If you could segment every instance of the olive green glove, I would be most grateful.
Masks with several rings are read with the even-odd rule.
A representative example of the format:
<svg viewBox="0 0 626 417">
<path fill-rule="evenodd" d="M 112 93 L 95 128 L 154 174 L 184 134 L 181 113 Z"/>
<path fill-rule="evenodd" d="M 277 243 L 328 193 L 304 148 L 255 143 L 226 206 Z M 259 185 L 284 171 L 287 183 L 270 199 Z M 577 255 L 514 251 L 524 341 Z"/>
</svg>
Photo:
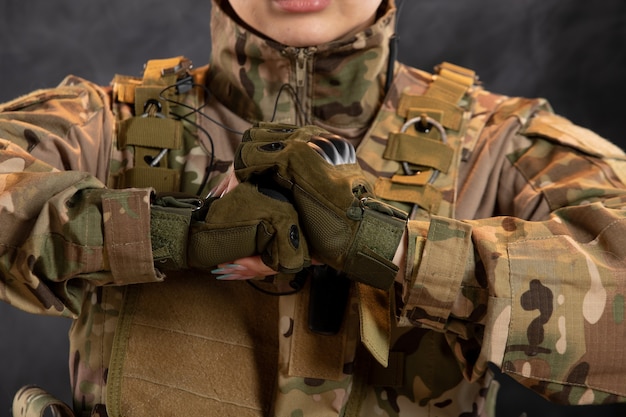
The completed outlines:
<svg viewBox="0 0 626 417">
<path fill-rule="evenodd" d="M 290 190 L 301 220 L 302 226 L 314 257 L 333 268 L 346 272 L 351 278 L 379 288 L 388 289 L 393 282 L 398 269 L 391 261 L 396 251 L 405 228 L 407 215 L 387 204 L 374 198 L 372 185 L 367 180 L 357 162 L 353 148 L 348 141 L 315 126 L 306 126 L 300 129 L 289 125 L 271 124 L 262 124 L 247 131 L 236 153 L 235 162 L 235 173 L 241 181 L 256 181 L 260 178 L 270 179 L 279 187 Z"/>
<path fill-rule="evenodd" d="M 171 199 L 153 204 L 152 212 L 151 235 L 155 262 L 164 269 L 179 269 L 188 267 L 206 269 L 210 269 L 221 263 L 230 262 L 243 257 L 259 255 L 265 264 L 276 271 L 286 273 L 294 273 L 311 264 L 306 241 L 300 231 L 297 212 L 285 196 L 279 192 L 249 183 L 242 183 L 219 199 L 208 199 L 200 209 L 192 204 L 191 207 L 175 207 L 181 203 L 179 198 L 173 205 Z"/>
</svg>

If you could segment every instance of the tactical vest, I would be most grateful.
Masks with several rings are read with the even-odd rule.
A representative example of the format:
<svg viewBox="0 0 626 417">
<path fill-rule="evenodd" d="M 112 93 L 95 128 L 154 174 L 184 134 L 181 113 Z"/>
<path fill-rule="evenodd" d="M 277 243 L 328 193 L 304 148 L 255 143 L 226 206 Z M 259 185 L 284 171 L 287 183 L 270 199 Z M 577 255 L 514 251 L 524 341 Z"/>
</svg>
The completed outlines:
<svg viewBox="0 0 626 417">
<path fill-rule="evenodd" d="M 293 295 L 278 297 L 264 296 L 243 282 L 221 283 L 209 276 L 193 276 L 186 272 L 174 273 L 163 283 L 127 287 L 108 375 L 107 408 L 108 416 L 152 416 L 157 409 L 162 415 L 177 415 L 182 409 L 196 415 L 281 416 L 358 416 L 363 399 L 376 387 L 396 387 L 411 379 L 411 365 L 407 353 L 393 348 L 398 336 L 414 327 L 410 313 L 406 322 L 394 323 L 393 314 L 397 306 L 393 294 L 362 285 L 353 285 L 341 330 L 335 335 L 314 334 L 305 326 L 310 294 L 308 287 Z M 474 72 L 444 62 L 425 91 L 410 70 L 401 65 L 391 90 L 402 94 L 388 96 L 371 129 L 358 148 L 357 155 L 374 181 L 376 195 L 411 213 L 413 219 L 435 221 L 437 216 L 454 217 L 456 179 L 460 161 L 470 153 L 490 113 L 476 114 L 477 98 L 481 93 Z M 133 161 L 112 176 L 111 185 L 118 187 L 153 187 L 160 191 L 180 191 L 182 170 L 174 160 L 183 147 L 184 134 L 180 119 L 182 106 L 172 106 L 171 94 L 190 85 L 189 62 L 180 58 L 148 62 L 143 78 L 116 77 L 114 93 L 121 102 L 134 103 L 135 115 L 119 124 L 118 147 L 128 149 Z M 48 405 L 63 416 L 70 415 L 68 410 L 39 391 L 26 389 L 17 395 L 13 416 L 39 416 Z M 419 318 L 419 325 L 434 338 L 443 339 L 444 335 L 427 329 L 441 330 L 444 324 Z M 422 248 L 409 247 L 409 259 Z M 449 362 L 448 353 L 432 353 Z M 459 382 L 452 369 L 451 387 Z M 402 308 L 411 309 L 411 300 L 404 300 Z M 452 293 L 446 303 L 455 301 Z M 417 233 L 409 227 L 409 235 Z"/>
<path fill-rule="evenodd" d="M 406 353 L 393 347 L 399 335 L 413 328 L 415 322 L 394 324 L 394 294 L 358 284 L 352 286 L 343 325 L 336 335 L 322 335 L 311 332 L 306 323 L 311 294 L 308 284 L 297 294 L 279 297 L 263 296 L 246 284 L 217 282 L 210 277 L 192 277 L 180 272 L 160 284 L 129 288 L 116 336 L 107 389 L 107 409 L 110 416 L 149 416 L 155 408 L 168 415 L 182 409 L 191 410 L 203 415 L 304 416 L 359 416 L 363 400 L 373 388 L 400 386 L 411 379 L 411 362 Z M 375 181 L 375 191 L 378 196 L 412 213 L 413 219 L 435 221 L 437 216 L 454 217 L 456 177 L 461 159 L 471 150 L 489 114 L 475 116 L 476 96 L 480 94 L 474 72 L 444 62 L 425 92 L 409 71 L 402 67 L 391 90 L 402 92 L 397 101 L 387 99 L 369 133 L 358 148 L 357 154 Z M 429 323 L 422 320 L 418 325 L 440 346 L 445 344 L 444 334 L 427 329 L 442 330 L 444 323 Z M 449 390 L 463 379 L 458 369 L 450 368 Z M 444 363 L 455 362 L 450 352 L 431 352 Z M 403 308 L 412 308 L 411 300 L 407 300 Z M 154 365 L 164 361 L 168 364 L 162 368 Z M 451 294 L 447 303 L 453 303 L 455 294 Z M 421 248 L 409 247 L 410 254 Z M 177 293 L 176 302 L 168 297 Z"/>
</svg>

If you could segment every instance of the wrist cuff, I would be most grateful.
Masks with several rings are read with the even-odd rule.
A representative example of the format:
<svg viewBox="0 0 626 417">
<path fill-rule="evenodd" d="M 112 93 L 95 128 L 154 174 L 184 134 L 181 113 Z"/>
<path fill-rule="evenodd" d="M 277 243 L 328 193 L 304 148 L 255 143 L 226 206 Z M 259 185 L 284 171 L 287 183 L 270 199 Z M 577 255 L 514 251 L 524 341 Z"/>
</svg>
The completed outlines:
<svg viewBox="0 0 626 417">
<path fill-rule="evenodd" d="M 187 241 L 192 210 L 188 208 L 183 208 L 152 206 L 151 211 L 151 237 L 153 257 L 157 268 L 166 270 L 169 269 L 183 269 L 187 268 Z"/>
<path fill-rule="evenodd" d="M 349 251 L 345 265 L 344 270 L 352 279 L 377 288 L 388 290 L 395 280 L 399 267 L 391 261 L 395 254 L 405 229 L 407 221 L 406 214 L 380 201 L 368 198 L 361 200 L 363 210 L 362 217 L 354 242 Z"/>
</svg>

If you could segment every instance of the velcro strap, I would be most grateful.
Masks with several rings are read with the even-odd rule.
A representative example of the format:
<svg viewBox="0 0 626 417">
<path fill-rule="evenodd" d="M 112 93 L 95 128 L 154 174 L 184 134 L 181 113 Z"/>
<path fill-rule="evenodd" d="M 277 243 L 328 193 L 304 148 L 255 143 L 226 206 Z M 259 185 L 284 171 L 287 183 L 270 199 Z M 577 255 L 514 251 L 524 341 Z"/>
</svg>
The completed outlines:
<svg viewBox="0 0 626 417">
<path fill-rule="evenodd" d="M 434 140 L 426 137 L 420 134 L 416 135 L 411 135 L 404 133 L 390 133 L 389 140 L 383 156 L 384 158 L 399 161 L 405 161 L 415 165 L 422 166 L 431 167 L 440 171 L 447 173 L 453 158 L 454 150 L 449 146 L 438 140 Z"/>
<path fill-rule="evenodd" d="M 119 142 L 119 147 L 123 148 L 129 145 L 140 146 L 163 149 L 180 149 L 182 145 L 182 127 L 181 122 L 173 119 L 156 117 L 133 117 L 123 121 L 120 125 Z"/>
<path fill-rule="evenodd" d="M 380 365 L 384 367 L 388 367 L 391 329 L 391 318 L 390 314 L 391 308 L 390 292 L 389 292 L 360 283 L 356 284 L 359 301 L 359 315 L 361 323 L 361 340 L 368 350 Z"/>
<path fill-rule="evenodd" d="M 356 280 L 376 288 L 387 290 L 391 287 L 399 268 L 391 262 L 399 245 L 406 226 L 406 220 L 395 217 L 366 207 L 353 244 L 348 255 L 344 270 L 347 274 Z"/>
<path fill-rule="evenodd" d="M 192 211 L 190 208 L 173 207 L 165 207 L 153 205 L 150 212 L 151 218 L 151 240 L 153 257 L 155 262 L 160 269 L 182 269 L 187 267 L 187 258 L 186 253 L 189 227 Z"/>
<path fill-rule="evenodd" d="M 385 178 L 378 178 L 374 188 L 375 192 L 377 196 L 386 200 L 415 204 L 430 212 L 437 212 L 442 199 L 442 193 L 430 184 L 427 184 L 421 187 L 417 187 L 413 185 L 394 183 L 391 179 Z"/>
<path fill-rule="evenodd" d="M 179 190 L 180 176 L 178 171 L 171 169 L 146 166 L 148 167 L 135 167 L 128 170 L 121 174 L 120 181 L 120 188 L 132 187 L 137 188 L 153 188 L 158 192 L 171 192 Z"/>
<path fill-rule="evenodd" d="M 443 330 L 448 320 L 453 304 L 457 298 L 471 243 L 471 226 L 463 222 L 437 216 L 433 216 L 430 222 L 427 239 L 425 243 L 420 265 L 415 271 L 414 288 L 406 302 L 405 307 L 408 317 L 413 323 L 437 330 Z M 453 256 L 444 256 L 447 254 L 456 254 Z"/>
</svg>

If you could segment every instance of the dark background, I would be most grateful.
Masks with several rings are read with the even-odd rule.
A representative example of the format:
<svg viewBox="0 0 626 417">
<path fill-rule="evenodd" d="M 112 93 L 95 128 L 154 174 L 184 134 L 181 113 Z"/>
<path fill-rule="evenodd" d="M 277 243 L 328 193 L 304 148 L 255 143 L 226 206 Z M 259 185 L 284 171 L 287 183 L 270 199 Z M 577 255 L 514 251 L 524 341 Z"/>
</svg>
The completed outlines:
<svg viewBox="0 0 626 417">
<path fill-rule="evenodd" d="M 619 0 L 588 1 L 584 0 L 403 0 L 399 22 L 400 60 L 429 71 L 439 62 L 448 61 L 475 69 L 487 89 L 505 94 L 548 98 L 558 113 L 626 148 L 624 127 L 626 103 L 626 2 Z M 55 86 L 65 75 L 72 73 L 106 85 L 115 73 L 139 75 L 146 59 L 183 55 L 192 59 L 198 66 L 207 63 L 210 55 L 209 20 L 210 0 L 94 0 L 81 2 L 74 0 L 3 0 L 0 5 L 0 103 L 35 89 Z M 17 389 L 24 384 L 37 384 L 70 402 L 66 336 L 69 320 L 28 315 L 0 302 L 0 416 L 8 415 L 11 398 Z M 517 417 L 524 411 L 529 416 L 611 416 L 626 413 L 624 406 L 564 408 L 549 404 L 532 393 L 513 384 L 506 378 L 501 378 L 504 385 L 500 395 L 499 415 Z"/>
</svg>

